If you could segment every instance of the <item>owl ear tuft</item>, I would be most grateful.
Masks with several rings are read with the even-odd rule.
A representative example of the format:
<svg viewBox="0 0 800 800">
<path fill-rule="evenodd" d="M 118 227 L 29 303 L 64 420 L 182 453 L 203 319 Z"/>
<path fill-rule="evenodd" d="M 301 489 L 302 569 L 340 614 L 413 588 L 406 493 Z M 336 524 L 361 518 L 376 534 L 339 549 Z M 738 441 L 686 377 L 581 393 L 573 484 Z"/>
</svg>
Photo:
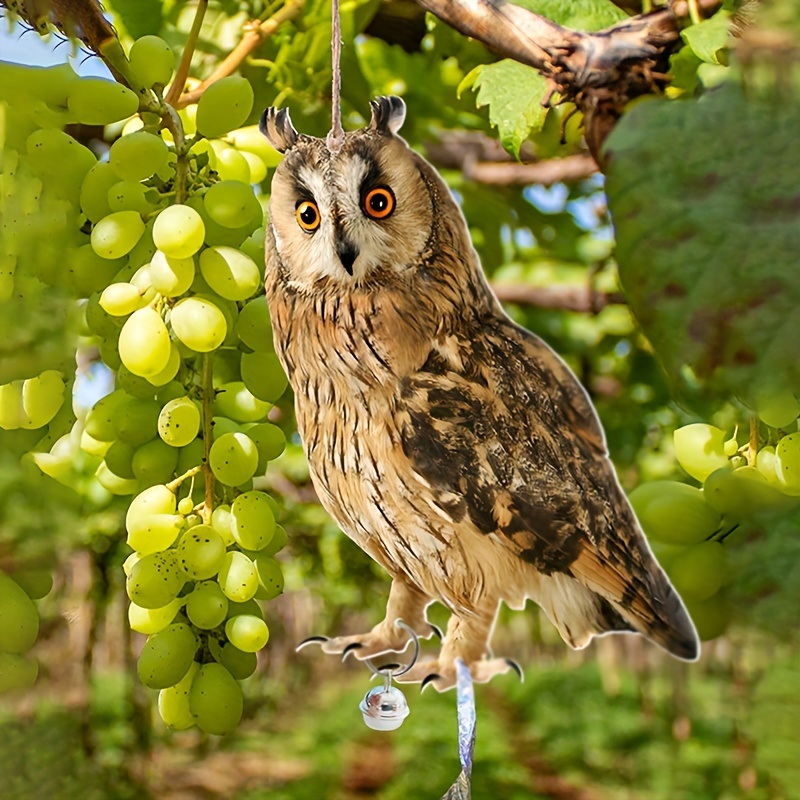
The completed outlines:
<svg viewBox="0 0 800 800">
<path fill-rule="evenodd" d="M 382 96 L 370 102 L 372 113 L 369 129 L 384 134 L 396 134 L 402 126 L 406 115 L 406 105 L 400 97 L 394 96 Z"/>
<path fill-rule="evenodd" d="M 288 109 L 278 110 L 272 106 L 264 111 L 259 124 L 259 129 L 273 147 L 280 152 L 284 153 L 295 145 L 299 135 L 292 123 Z"/>
</svg>

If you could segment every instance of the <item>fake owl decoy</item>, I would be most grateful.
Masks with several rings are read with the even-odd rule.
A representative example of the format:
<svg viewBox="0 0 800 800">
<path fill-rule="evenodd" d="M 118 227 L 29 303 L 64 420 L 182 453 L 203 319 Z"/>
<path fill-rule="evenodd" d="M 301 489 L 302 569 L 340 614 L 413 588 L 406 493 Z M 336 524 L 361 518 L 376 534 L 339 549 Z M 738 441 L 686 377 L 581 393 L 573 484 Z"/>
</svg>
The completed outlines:
<svg viewBox="0 0 800 800">
<path fill-rule="evenodd" d="M 406 648 L 409 636 L 393 623 L 400 618 L 423 637 L 431 633 L 425 607 L 437 599 L 452 612 L 438 659 L 417 664 L 403 679 L 433 683 L 441 691 L 455 683 L 455 659 L 461 657 L 479 683 L 509 669 L 509 660 L 491 657 L 489 641 L 500 601 L 520 610 L 529 597 L 540 605 L 569 646 L 583 648 L 593 636 L 615 631 L 637 631 L 681 659 L 696 659 L 699 641 L 684 606 L 651 553 L 607 455 L 604 434 L 587 394 L 564 362 L 543 341 L 510 320 L 487 284 L 460 210 L 440 175 L 398 136 L 406 108 L 398 97 L 383 97 L 373 102 L 369 126 L 346 134 L 341 148 L 332 153 L 324 140 L 297 133 L 286 110 L 267 109 L 260 129 L 284 157 L 273 178 L 266 249 L 266 287 L 276 350 L 294 389 L 298 427 L 319 499 L 345 533 L 384 568 L 392 579 L 385 620 L 366 634 L 328 639 L 322 644 L 325 653 L 352 653 L 360 659 Z"/>
</svg>

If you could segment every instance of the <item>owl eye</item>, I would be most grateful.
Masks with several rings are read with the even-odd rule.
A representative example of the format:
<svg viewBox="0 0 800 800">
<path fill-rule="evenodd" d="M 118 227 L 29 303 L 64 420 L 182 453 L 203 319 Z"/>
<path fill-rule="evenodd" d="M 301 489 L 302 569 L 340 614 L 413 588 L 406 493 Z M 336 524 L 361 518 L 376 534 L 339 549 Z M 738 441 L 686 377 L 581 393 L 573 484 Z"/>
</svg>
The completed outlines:
<svg viewBox="0 0 800 800">
<path fill-rule="evenodd" d="M 371 190 L 366 195 L 364 199 L 364 212 L 370 217 L 374 219 L 384 219 L 391 215 L 395 207 L 395 199 L 393 194 L 389 188 L 385 187 L 380 187 Z"/>
<path fill-rule="evenodd" d="M 320 214 L 317 205 L 311 201 L 301 201 L 296 208 L 296 218 L 298 223 L 303 230 L 310 233 L 316 231 L 320 224 Z"/>
</svg>

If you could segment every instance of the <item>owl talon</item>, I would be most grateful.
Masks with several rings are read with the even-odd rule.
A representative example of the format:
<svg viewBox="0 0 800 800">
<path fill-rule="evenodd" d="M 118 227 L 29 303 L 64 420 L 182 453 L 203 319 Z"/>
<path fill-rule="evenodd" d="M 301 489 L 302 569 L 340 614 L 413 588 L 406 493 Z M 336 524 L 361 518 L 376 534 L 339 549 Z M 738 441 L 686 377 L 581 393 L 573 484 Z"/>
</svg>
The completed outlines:
<svg viewBox="0 0 800 800">
<path fill-rule="evenodd" d="M 428 623 L 431 630 L 431 634 L 436 636 L 441 642 L 444 637 L 442 630 L 436 625 L 432 623 Z"/>
<path fill-rule="evenodd" d="M 429 685 L 434 684 L 437 680 L 441 680 L 442 676 L 436 673 L 431 673 L 424 678 L 421 683 L 420 689 L 420 693 L 424 692 Z"/>
<path fill-rule="evenodd" d="M 305 639 L 298 644 L 295 649 L 295 652 L 298 652 L 302 649 L 311 644 L 319 644 L 321 645 L 329 641 L 329 637 L 323 636 L 312 636 Z"/>
<path fill-rule="evenodd" d="M 519 676 L 520 682 L 524 682 L 524 673 L 520 665 L 515 661 L 507 658 L 503 659 L 514 672 Z"/>
<path fill-rule="evenodd" d="M 363 644 L 359 642 L 354 642 L 349 644 L 343 649 L 342 654 L 342 661 L 344 662 L 350 654 L 357 650 L 363 649 Z"/>
</svg>

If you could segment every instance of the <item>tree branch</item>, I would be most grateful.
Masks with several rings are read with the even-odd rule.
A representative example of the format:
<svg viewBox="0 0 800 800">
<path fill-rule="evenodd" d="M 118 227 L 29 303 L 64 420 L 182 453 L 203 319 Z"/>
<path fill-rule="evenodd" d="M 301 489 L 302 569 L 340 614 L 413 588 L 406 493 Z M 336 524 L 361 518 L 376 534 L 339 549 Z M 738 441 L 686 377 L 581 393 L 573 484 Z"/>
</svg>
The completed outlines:
<svg viewBox="0 0 800 800">
<path fill-rule="evenodd" d="M 590 155 L 576 154 L 562 158 L 555 158 L 533 163 L 522 164 L 518 163 L 484 163 L 478 162 L 466 163 L 463 168 L 464 177 L 482 183 L 494 185 L 523 185 L 538 184 L 549 186 L 559 182 L 574 183 L 590 177 L 598 171 L 598 165 Z"/>
<path fill-rule="evenodd" d="M 493 290 L 501 302 L 533 306 L 541 308 L 574 311 L 588 313 L 596 313 L 609 304 L 623 304 L 627 301 L 621 292 L 601 292 L 584 285 L 567 286 L 559 285 L 538 287 L 525 284 L 501 284 L 492 284 Z"/>
</svg>

